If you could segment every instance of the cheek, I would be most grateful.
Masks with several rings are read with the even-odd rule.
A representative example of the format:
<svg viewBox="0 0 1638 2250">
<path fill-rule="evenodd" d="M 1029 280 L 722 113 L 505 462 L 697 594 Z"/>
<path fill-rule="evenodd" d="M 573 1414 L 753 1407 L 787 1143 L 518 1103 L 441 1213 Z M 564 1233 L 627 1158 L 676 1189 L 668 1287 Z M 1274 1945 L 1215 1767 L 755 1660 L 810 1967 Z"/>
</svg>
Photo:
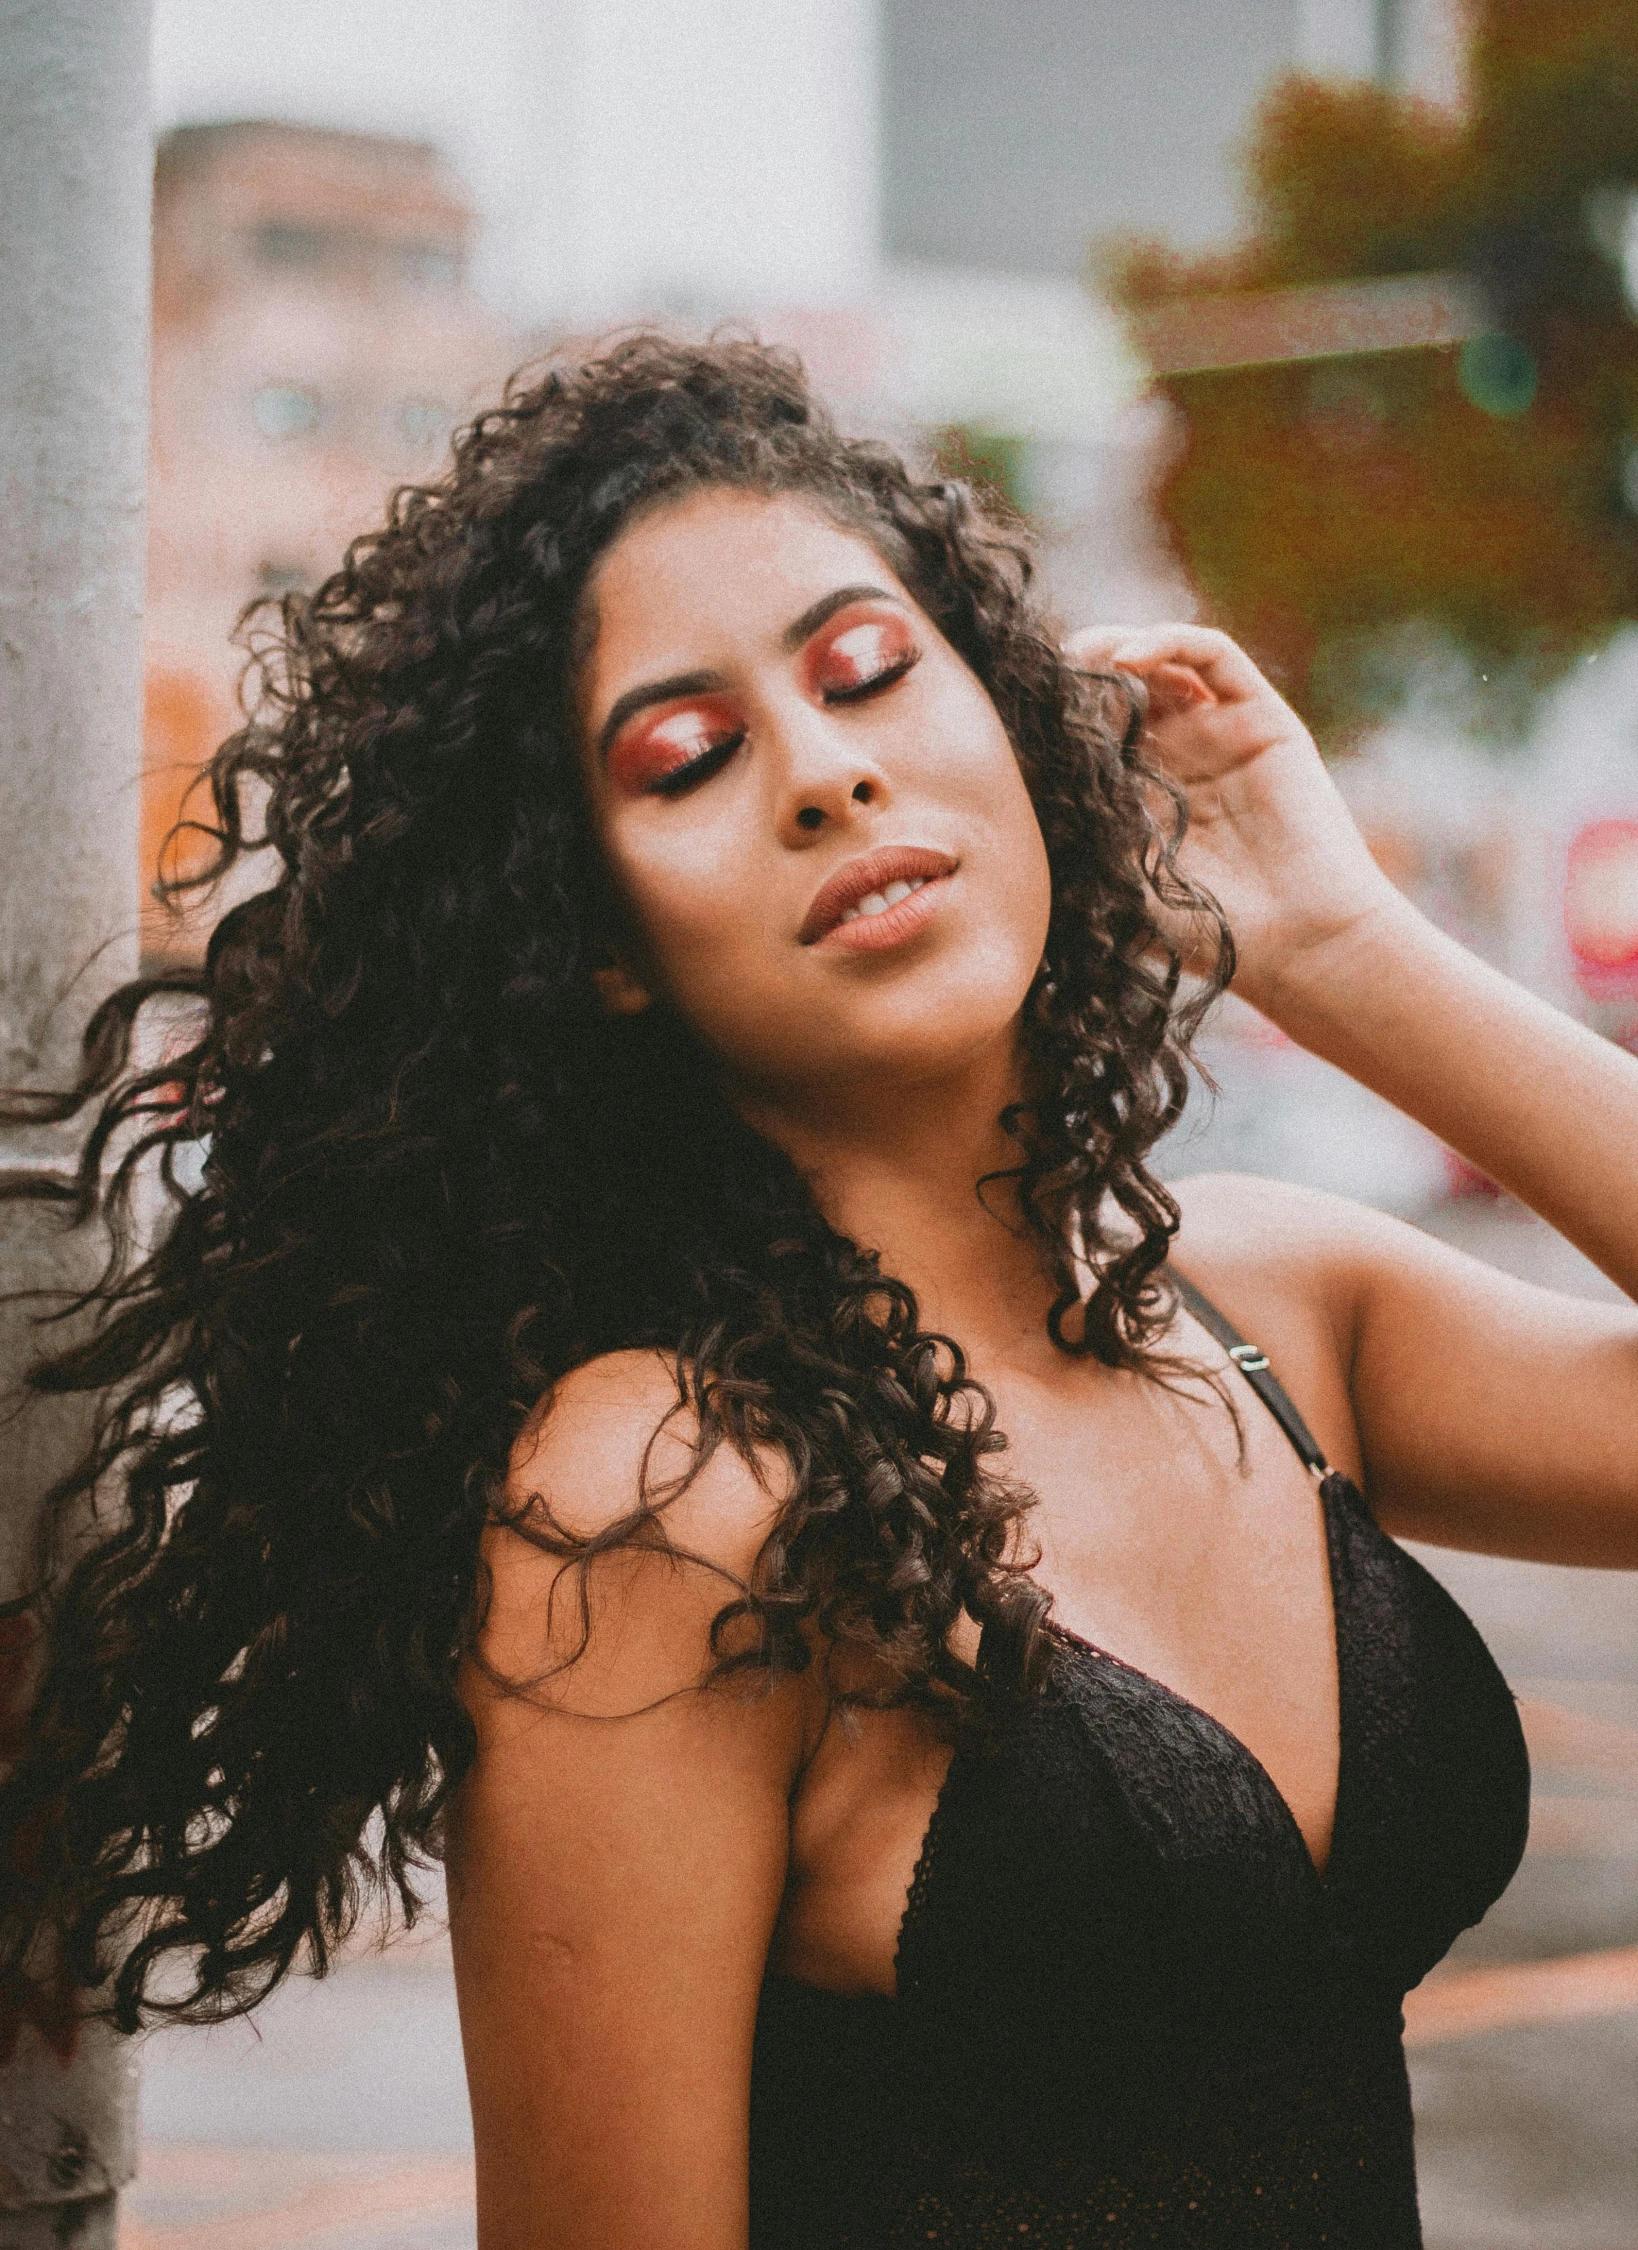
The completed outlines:
<svg viewBox="0 0 1638 2250">
<path fill-rule="evenodd" d="M 1008 974 L 1031 979 L 1045 947 L 1052 906 L 1052 881 L 1046 846 L 1025 779 L 1007 736 L 986 696 L 982 698 L 988 726 L 970 738 L 973 749 L 962 776 L 975 831 L 984 837 L 982 881 L 989 905 L 988 925 L 999 941 L 999 954 L 1011 963 Z"/>
<path fill-rule="evenodd" d="M 1052 908 L 1052 882 L 1046 847 L 1027 791 L 1020 776 L 1014 791 L 1010 792 L 997 871 L 1001 888 L 1001 908 L 1021 969 L 1032 978 L 1046 945 Z"/>
<path fill-rule="evenodd" d="M 693 828 L 674 821 L 661 842 L 650 836 L 621 836 L 618 822 L 604 844 L 612 876 L 650 973 L 680 998 L 702 980 L 712 981 L 723 959 L 744 964 L 765 917 L 760 914 L 758 885 L 747 875 L 749 855 L 730 829 Z"/>
<path fill-rule="evenodd" d="M 1024 881 L 1031 892 L 1050 882 L 1045 845 L 1023 773 L 1003 725 L 991 701 L 977 682 L 963 681 L 954 692 L 943 739 L 957 747 L 945 766 L 951 789 L 983 824 L 999 870 L 1004 865 L 1010 879 Z"/>
</svg>

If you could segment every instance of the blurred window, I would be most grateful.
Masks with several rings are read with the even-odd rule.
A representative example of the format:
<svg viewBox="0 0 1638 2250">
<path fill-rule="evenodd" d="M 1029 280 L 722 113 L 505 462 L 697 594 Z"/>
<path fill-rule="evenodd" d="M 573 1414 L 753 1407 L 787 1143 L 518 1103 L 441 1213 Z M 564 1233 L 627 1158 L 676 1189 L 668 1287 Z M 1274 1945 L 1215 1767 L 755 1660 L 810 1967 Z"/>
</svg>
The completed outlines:
<svg viewBox="0 0 1638 2250">
<path fill-rule="evenodd" d="M 444 400 L 427 397 L 411 397 L 400 401 L 393 412 L 392 420 L 394 433 L 398 439 L 418 450 L 441 443 L 453 428 L 454 412 Z"/>
<path fill-rule="evenodd" d="M 1584 200 L 1583 211 L 1594 244 L 1619 274 L 1628 311 L 1638 316 L 1638 190 L 1626 183 L 1610 183 L 1594 189 Z"/>
<path fill-rule="evenodd" d="M 1638 439 L 1629 434 L 1622 442 L 1619 459 L 1618 480 L 1621 499 L 1627 511 L 1638 516 Z"/>
<path fill-rule="evenodd" d="M 327 263 L 335 248 L 335 237 L 326 230 L 292 223 L 275 221 L 261 224 L 252 231 L 251 240 L 254 253 L 262 262 L 284 266 L 312 267 Z"/>
<path fill-rule="evenodd" d="M 300 565 L 293 562 L 269 559 L 258 565 L 257 586 L 261 594 L 274 596 L 304 591 L 308 584 L 308 574 Z"/>
<path fill-rule="evenodd" d="M 316 393 L 305 387 L 291 382 L 273 382 L 262 385 L 252 398 L 252 414 L 257 427 L 266 437 L 286 439 L 309 435 L 317 429 L 320 418 L 320 403 Z"/>
<path fill-rule="evenodd" d="M 410 243 L 400 247 L 398 254 L 398 269 L 403 280 L 412 287 L 433 290 L 454 289 L 461 279 L 462 262 L 459 250 L 454 246 L 432 243 Z"/>
</svg>

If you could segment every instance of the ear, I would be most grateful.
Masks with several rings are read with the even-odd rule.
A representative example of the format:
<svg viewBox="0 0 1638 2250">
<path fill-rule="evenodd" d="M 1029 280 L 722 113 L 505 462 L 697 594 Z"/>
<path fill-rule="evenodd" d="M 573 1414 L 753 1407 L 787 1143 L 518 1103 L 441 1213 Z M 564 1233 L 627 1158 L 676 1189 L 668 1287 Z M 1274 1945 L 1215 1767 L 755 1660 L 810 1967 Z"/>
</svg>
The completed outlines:
<svg viewBox="0 0 1638 2250">
<path fill-rule="evenodd" d="M 653 995 L 624 965 L 616 963 L 592 970 L 592 979 L 606 1014 L 616 1017 L 635 1016 L 651 1006 Z"/>
</svg>

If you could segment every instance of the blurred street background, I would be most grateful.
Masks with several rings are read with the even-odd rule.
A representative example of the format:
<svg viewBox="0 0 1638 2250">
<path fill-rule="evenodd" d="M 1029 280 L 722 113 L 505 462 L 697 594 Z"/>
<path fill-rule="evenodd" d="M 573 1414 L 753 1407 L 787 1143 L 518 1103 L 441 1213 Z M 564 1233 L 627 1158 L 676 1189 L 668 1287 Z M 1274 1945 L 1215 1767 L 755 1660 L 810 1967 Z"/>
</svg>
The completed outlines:
<svg viewBox="0 0 1638 2250">
<path fill-rule="evenodd" d="M 1638 1044 L 1638 0 L 460 0 L 157 0 L 154 357 L 143 858 L 149 880 L 199 763 L 235 722 L 235 618 L 251 600 L 316 586 L 398 483 L 435 472 L 451 430 L 528 357 L 639 319 L 697 332 L 734 320 L 798 349 L 844 418 L 977 481 L 1033 528 L 1065 624 L 1201 615 L 1238 633 L 1313 723 L 1382 865 L 1439 921 L 1515 976 L 1625 1044 Z M 1478 1618 L 1523 1702 L 1539 1778 L 1532 1848 L 1512 1893 L 1414 2000 L 1410 2023 L 1430 2250 L 1638 2250 L 1638 1579 L 1428 1556 Z M 253 2024 L 146 2041 L 142 2176 L 122 2200 L 124 2250 L 455 2250 L 472 2242 L 470 2144 L 451 1981 L 435 1916 L 430 1929 L 281 1994 Z M 1227 1002 L 1203 1042 L 1211 1078 L 1165 1151 L 1165 1169 L 1265 1171 L 1362 1197 L 1548 1286 L 1605 1291 L 1592 1269 L 1436 1142 Z M 203 940 L 144 899 L 143 950 L 156 963 Z"/>
</svg>

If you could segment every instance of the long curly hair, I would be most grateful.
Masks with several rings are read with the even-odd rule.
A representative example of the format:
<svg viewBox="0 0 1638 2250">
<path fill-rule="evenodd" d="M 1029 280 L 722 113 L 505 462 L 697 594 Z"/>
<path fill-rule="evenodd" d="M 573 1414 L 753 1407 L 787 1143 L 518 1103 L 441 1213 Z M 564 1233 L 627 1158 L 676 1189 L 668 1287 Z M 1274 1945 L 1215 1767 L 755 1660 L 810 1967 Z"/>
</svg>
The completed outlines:
<svg viewBox="0 0 1638 2250">
<path fill-rule="evenodd" d="M 1040 1683 L 1048 1605 L 1019 1537 L 1031 1496 L 991 1465 L 1005 1441 L 956 1341 L 924 1330 L 912 1291 L 827 1222 L 792 1162 L 734 1114 L 690 1029 L 663 1005 L 617 1020 L 597 1004 L 611 905 L 577 771 L 574 697 L 589 573 L 637 513 L 704 486 L 801 496 L 874 544 L 992 696 L 1045 835 L 1053 895 L 1047 956 L 1024 1010 L 1028 1099 L 1007 1113 L 1017 1200 L 1057 1280 L 1053 1341 L 1116 1368 L 1162 1368 L 1174 1203 L 1144 1161 L 1185 1100 L 1187 1039 L 1232 962 L 1222 918 L 1176 871 L 1182 808 L 1140 764 L 1137 691 L 1072 668 L 1032 604 L 1026 546 L 956 482 L 922 480 L 891 449 L 839 436 L 790 358 L 745 340 L 694 346 L 644 334 L 524 380 L 456 436 L 446 475 L 406 491 L 312 597 L 286 597 L 252 634 L 250 718 L 207 768 L 212 865 L 172 889 L 204 884 L 265 841 L 277 878 L 218 920 L 202 966 L 129 982 L 90 1021 L 78 1084 L 12 1112 L 90 1119 L 67 1222 L 111 1221 L 114 1253 L 78 1309 L 90 1330 L 35 1365 L 33 1390 L 95 1399 L 95 1437 L 53 1494 L 52 1522 L 103 1510 L 37 1591 L 45 1649 L 27 1749 L 0 1790 L 4 1970 L 47 1955 L 129 2030 L 160 2014 L 200 2021 L 253 2006 L 301 1956 L 320 1972 L 370 1896 L 417 1911 L 416 1871 L 438 1852 L 441 1817 L 475 1750 L 456 1675 L 474 1653 L 487 1599 L 479 1536 L 499 1516 L 584 1568 L 612 1545 L 660 1536 L 672 1482 L 587 1542 L 507 1499 L 515 1442 L 565 1372 L 614 1348 L 654 1347 L 674 1366 L 698 1465 L 722 1442 L 783 1457 L 788 1492 L 749 1580 L 728 1587 L 704 1683 L 805 1666 L 816 1643 L 866 1650 L 888 1695 L 950 1722 Z M 1219 967 L 1187 1005 L 1156 903 L 1194 914 L 1218 944 Z M 985 1627 L 983 1679 L 947 1645 L 963 1609 Z M 182 1016 L 163 1058 L 142 1060 L 147 1009 Z M 1076 1257 L 1097 1273 L 1083 1314 Z"/>
</svg>

